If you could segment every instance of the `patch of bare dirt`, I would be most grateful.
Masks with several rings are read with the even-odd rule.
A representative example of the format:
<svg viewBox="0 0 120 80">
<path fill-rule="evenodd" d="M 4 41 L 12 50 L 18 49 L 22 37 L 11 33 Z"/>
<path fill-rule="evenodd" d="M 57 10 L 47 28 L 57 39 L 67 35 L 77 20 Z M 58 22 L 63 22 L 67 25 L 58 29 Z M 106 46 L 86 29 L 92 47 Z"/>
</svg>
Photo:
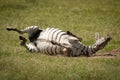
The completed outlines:
<svg viewBox="0 0 120 80">
<path fill-rule="evenodd" d="M 99 58 L 99 57 L 112 58 L 120 56 L 120 48 L 118 48 L 113 50 L 112 50 L 108 52 L 96 54 L 92 55 L 92 57 Z"/>
</svg>

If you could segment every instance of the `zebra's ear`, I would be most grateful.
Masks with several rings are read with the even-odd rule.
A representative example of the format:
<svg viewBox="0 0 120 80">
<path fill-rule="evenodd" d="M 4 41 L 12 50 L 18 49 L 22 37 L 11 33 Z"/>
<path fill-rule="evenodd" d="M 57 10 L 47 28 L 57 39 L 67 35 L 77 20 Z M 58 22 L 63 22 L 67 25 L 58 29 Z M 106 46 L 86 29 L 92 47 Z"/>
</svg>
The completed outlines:
<svg viewBox="0 0 120 80">
<path fill-rule="evenodd" d="M 99 33 L 97 31 L 95 34 L 95 38 L 96 40 L 100 39 Z"/>
</svg>

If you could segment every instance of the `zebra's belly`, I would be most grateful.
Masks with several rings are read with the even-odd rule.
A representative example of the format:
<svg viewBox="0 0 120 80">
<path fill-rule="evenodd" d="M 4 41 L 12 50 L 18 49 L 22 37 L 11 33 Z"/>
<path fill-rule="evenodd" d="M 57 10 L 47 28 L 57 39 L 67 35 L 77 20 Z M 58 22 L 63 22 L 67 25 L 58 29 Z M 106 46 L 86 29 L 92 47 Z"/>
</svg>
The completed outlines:
<svg viewBox="0 0 120 80">
<path fill-rule="evenodd" d="M 38 41 L 36 47 L 37 45 L 37 50 L 38 48 L 39 52 L 45 53 L 49 55 L 63 54 L 63 47 L 56 45 L 51 44 L 53 43 L 42 41 L 43 42 Z"/>
</svg>

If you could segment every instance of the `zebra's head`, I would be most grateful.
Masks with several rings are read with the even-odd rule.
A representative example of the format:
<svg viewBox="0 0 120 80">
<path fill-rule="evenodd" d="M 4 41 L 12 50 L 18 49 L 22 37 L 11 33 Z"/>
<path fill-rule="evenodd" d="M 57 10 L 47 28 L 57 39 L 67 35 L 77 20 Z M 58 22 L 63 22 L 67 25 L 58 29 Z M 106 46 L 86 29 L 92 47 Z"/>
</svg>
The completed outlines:
<svg viewBox="0 0 120 80">
<path fill-rule="evenodd" d="M 95 34 L 96 41 L 95 46 L 99 49 L 103 49 L 108 43 L 112 38 L 108 35 L 104 37 L 102 37 L 100 38 L 98 33 Z"/>
</svg>

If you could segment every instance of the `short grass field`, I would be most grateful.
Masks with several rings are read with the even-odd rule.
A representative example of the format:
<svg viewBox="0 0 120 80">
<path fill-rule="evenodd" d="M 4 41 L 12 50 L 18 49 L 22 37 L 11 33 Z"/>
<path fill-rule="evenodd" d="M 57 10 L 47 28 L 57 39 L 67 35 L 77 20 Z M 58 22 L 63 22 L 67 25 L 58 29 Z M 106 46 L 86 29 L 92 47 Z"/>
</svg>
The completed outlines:
<svg viewBox="0 0 120 80">
<path fill-rule="evenodd" d="M 120 0 L 0 0 L 0 80 L 120 80 L 120 56 L 114 57 L 96 57 L 98 58 L 90 57 L 72 57 L 54 56 L 50 56 L 40 53 L 31 53 L 27 51 L 24 47 L 20 46 L 19 34 L 14 32 L 8 32 L 6 29 L 7 26 L 11 26 L 20 29 L 22 29 L 29 26 L 35 25 L 42 29 L 49 27 L 52 27 L 59 28 L 65 31 L 70 31 L 75 34 L 82 37 L 83 39 L 83 43 L 87 45 L 91 45 L 94 44 L 95 40 L 94 35 L 97 31 L 102 36 L 104 36 L 108 34 L 113 38 L 109 44 L 102 50 L 96 53 L 97 54 L 98 54 L 111 51 L 120 47 Z M 27 39 L 27 35 L 22 35 L 25 36 Z"/>
</svg>

